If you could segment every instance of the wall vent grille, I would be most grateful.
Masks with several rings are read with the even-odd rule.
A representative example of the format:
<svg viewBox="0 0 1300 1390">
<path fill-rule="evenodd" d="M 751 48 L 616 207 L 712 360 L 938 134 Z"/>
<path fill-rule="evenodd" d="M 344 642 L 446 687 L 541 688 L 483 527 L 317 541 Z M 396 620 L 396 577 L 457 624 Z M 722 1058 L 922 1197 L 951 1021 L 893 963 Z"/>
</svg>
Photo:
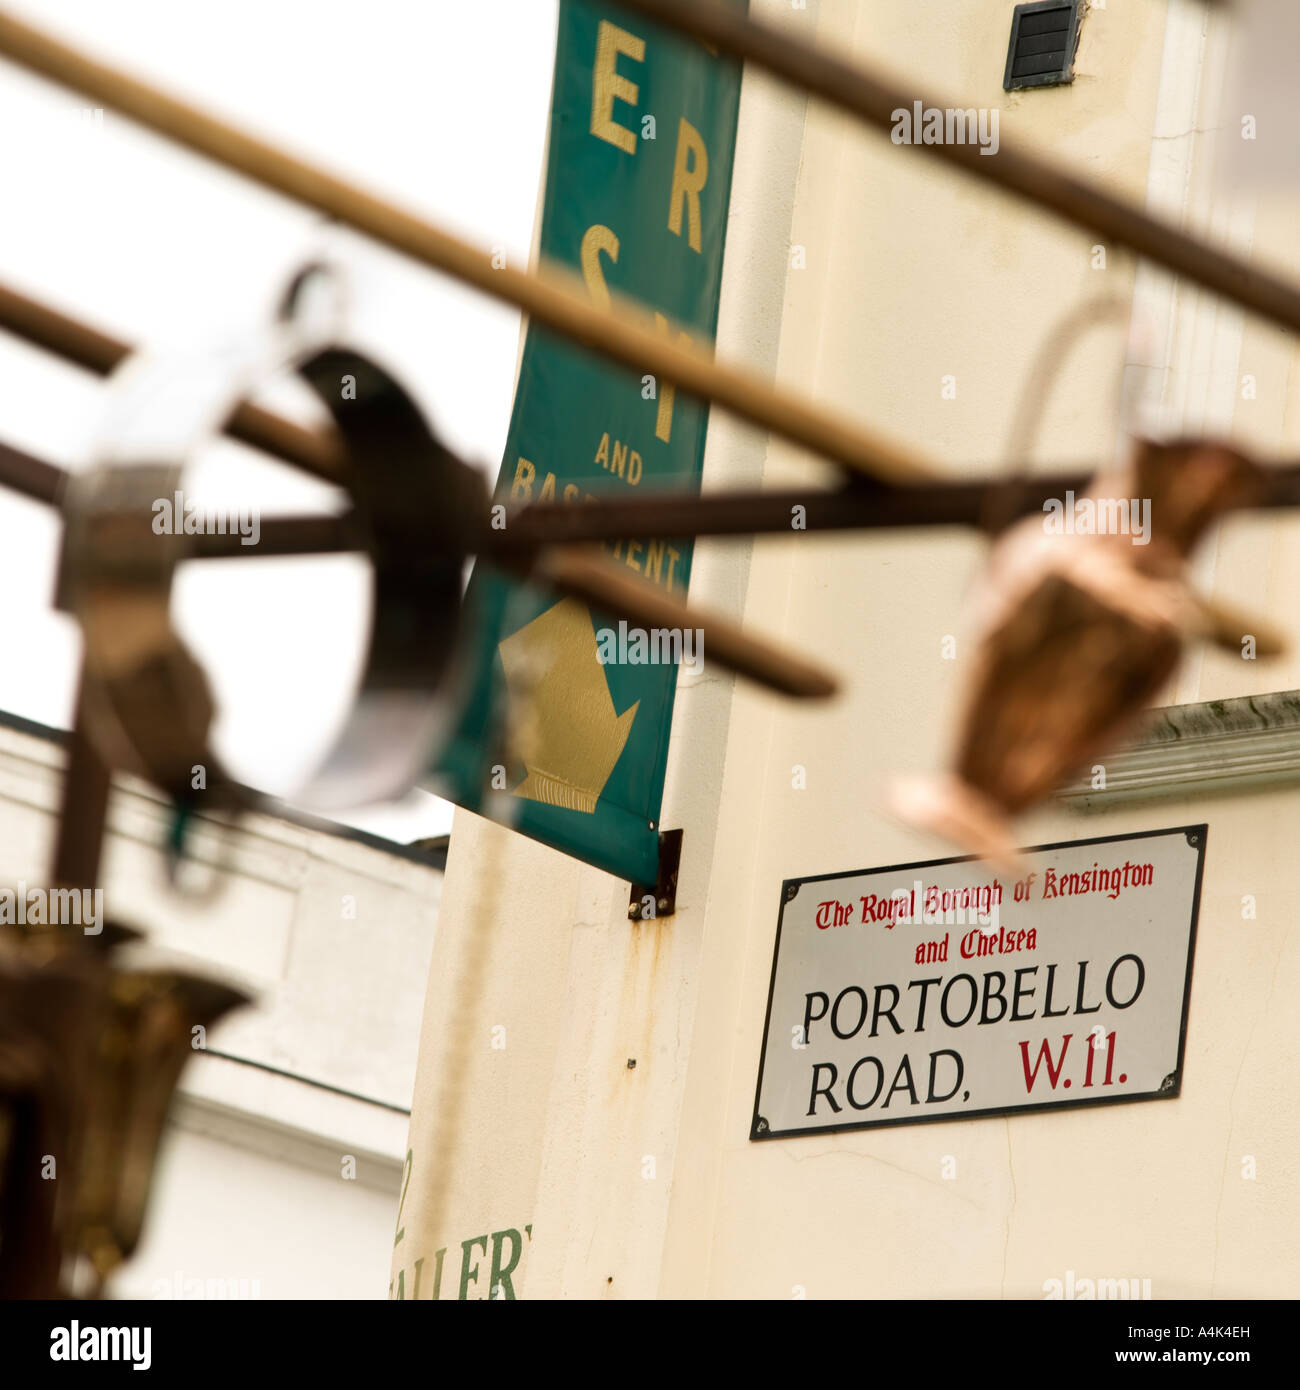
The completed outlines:
<svg viewBox="0 0 1300 1390">
<path fill-rule="evenodd" d="M 1005 90 L 1065 84 L 1073 80 L 1073 62 L 1078 33 L 1078 0 L 1039 0 L 1035 3 L 1017 5 L 1014 12 L 1004 83 Z"/>
</svg>

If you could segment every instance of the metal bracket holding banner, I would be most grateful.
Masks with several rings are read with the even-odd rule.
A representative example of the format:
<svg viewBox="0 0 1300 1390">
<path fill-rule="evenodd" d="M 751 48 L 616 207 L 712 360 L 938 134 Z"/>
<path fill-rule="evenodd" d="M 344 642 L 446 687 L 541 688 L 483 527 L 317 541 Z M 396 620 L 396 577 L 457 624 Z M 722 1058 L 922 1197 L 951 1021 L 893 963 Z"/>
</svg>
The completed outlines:
<svg viewBox="0 0 1300 1390">
<path fill-rule="evenodd" d="M 683 830 L 661 831 L 658 838 L 658 871 L 655 885 L 631 884 L 628 919 L 643 921 L 675 915 L 678 877 L 682 850 Z"/>
</svg>

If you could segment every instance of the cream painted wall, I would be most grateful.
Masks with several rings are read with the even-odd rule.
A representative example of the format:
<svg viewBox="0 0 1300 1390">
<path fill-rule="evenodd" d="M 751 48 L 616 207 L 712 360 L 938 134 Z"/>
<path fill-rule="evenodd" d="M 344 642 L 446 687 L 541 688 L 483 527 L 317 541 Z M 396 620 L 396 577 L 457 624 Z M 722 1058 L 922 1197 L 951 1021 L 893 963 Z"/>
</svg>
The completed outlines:
<svg viewBox="0 0 1300 1390">
<path fill-rule="evenodd" d="M 847 695 L 826 709 L 789 705 L 710 672 L 680 686 L 662 823 L 686 830 L 677 916 L 629 926 L 624 885 L 458 812 L 424 1022 L 411 1142 L 417 1156 L 395 1276 L 444 1250 L 453 1276 L 467 1239 L 528 1221 L 532 1237 L 512 1279 L 524 1297 L 863 1297 L 949 1295 L 1041 1297 L 1050 1278 L 1150 1278 L 1154 1296 L 1300 1293 L 1294 1066 L 1287 1003 L 1300 985 L 1288 819 L 1300 800 L 1293 789 L 1128 805 L 1087 816 L 1054 806 L 1023 826 L 1024 844 L 1209 820 L 1210 831 L 1183 1093 L 1171 1102 L 753 1143 L 748 1137 L 782 879 L 951 854 L 884 817 L 877 800 L 889 774 L 940 765 L 967 650 L 964 598 L 984 548 L 957 531 L 700 546 L 691 596 L 827 658 L 845 675 Z M 1133 298 L 1135 265 L 1115 247 L 1095 271 L 1090 238 L 933 167 L 920 151 L 891 146 L 749 74 L 744 86 L 719 348 L 910 441 L 956 473 L 982 473 L 1002 459 L 1018 395 L 1059 317 L 1095 294 Z M 1087 15 L 1072 87 L 1010 95 L 1000 89 L 1012 7 L 1008 0 L 911 0 L 902 5 L 754 0 L 752 10 L 836 49 L 891 66 L 941 103 L 998 107 L 1003 140 L 1033 143 L 1135 200 L 1173 201 L 1183 214 L 1276 250 L 1286 224 L 1221 216 L 1202 185 L 1220 42 L 1183 0 L 1105 7 Z M 1195 417 L 1199 393 L 1233 391 L 1214 372 L 1236 370 L 1231 319 L 1154 283 L 1140 293 L 1141 333 L 1119 323 L 1080 340 L 1046 408 L 1034 465 L 1065 467 L 1108 458 L 1115 444 L 1121 383 Z M 1278 554 L 1288 523 L 1244 521 L 1227 529 L 1207 571 L 1221 592 L 1247 599 L 1262 580 L 1280 608 L 1291 568 Z M 714 417 L 704 481 L 821 482 L 825 469 Z M 1294 391 L 1281 335 L 1244 326 L 1241 358 L 1260 362 L 1259 441 L 1285 447 Z M 1183 699 L 1274 688 L 1295 677 L 1206 661 Z M 487 1261 L 481 1262 L 469 1296 L 487 1296 Z M 1258 920 L 1241 920 L 1245 893 L 1257 896 Z M 957 636 L 957 661 L 940 659 L 944 636 Z M 493 1026 L 520 1040 L 491 1050 Z M 941 399 L 944 375 L 956 376 L 956 399 Z"/>
<path fill-rule="evenodd" d="M 188 844 L 187 884 L 220 882 L 211 896 L 184 896 L 169 885 L 163 851 L 171 828 L 168 808 L 156 792 L 125 778 L 116 782 L 109 808 L 103 880 L 105 914 L 143 931 L 144 939 L 124 952 L 132 966 L 172 966 L 243 986 L 253 1002 L 217 1023 L 183 1071 L 169 1114 L 139 1249 L 109 1282 L 110 1296 L 126 1298 L 247 1296 L 265 1298 L 382 1298 L 403 1174 L 407 1117 L 424 982 L 435 933 L 442 873 L 433 856 L 263 814 L 247 815 L 236 830 L 201 820 Z M 57 826 L 65 756 L 54 731 L 0 722 L 0 886 L 45 884 Z"/>
<path fill-rule="evenodd" d="M 391 1246 L 396 1181 L 376 1185 L 339 1180 L 336 1152 L 332 1172 L 304 1164 L 298 1154 L 274 1156 L 242 1144 L 173 1127 L 167 1134 L 160 1160 L 148 1231 L 140 1249 L 112 1284 L 112 1296 L 119 1299 L 170 1300 L 199 1298 L 292 1299 L 377 1299 L 383 1296 L 382 1282 L 376 1278 Z"/>
<path fill-rule="evenodd" d="M 1208 820 L 1211 826 L 1183 1094 L 1176 1102 L 755 1143 L 747 1139 L 782 878 L 939 856 L 951 850 L 906 832 L 878 812 L 878 789 L 893 770 L 937 766 L 965 653 L 962 595 L 982 547 L 968 537 L 916 534 L 884 540 L 802 541 L 757 550 L 745 615 L 836 659 L 851 695 L 825 714 L 783 705 L 737 690 L 719 820 L 732 825 L 731 853 L 717 858 L 706 918 L 698 1016 L 671 1207 L 669 1251 L 660 1292 L 704 1296 L 1042 1296 L 1047 1279 L 1150 1277 L 1154 1296 L 1293 1295 L 1300 1289 L 1294 1152 L 1300 1126 L 1287 1100 L 1297 1060 L 1285 1003 L 1300 983 L 1288 820 L 1300 807 L 1297 791 L 1156 802 L 1086 818 L 1053 809 L 1023 826 L 1024 844 Z M 923 168 L 904 169 L 902 152 L 819 116 L 810 120 L 795 221 L 814 273 L 791 277 L 781 354 L 782 377 L 846 408 L 859 408 L 957 467 L 996 458 L 1017 393 L 1056 313 L 1099 288 L 1130 294 L 1132 268 L 1113 252 L 1106 273 L 1090 269 L 1087 239 Z M 1003 106 L 1002 138 L 1032 140 L 1137 199 L 1148 181 L 1166 19 L 1161 5 L 1112 7 L 1087 16 L 1074 87 L 1002 97 L 999 79 L 1010 5 L 963 6 L 961 30 L 939 22 L 952 8 L 922 3 L 865 9 L 824 4 L 819 38 L 925 77 L 925 89 L 962 91 L 962 103 Z M 1039 459 L 1059 465 L 1103 456 L 1114 425 L 1115 381 L 1125 359 L 1123 333 L 1099 331 L 1080 345 L 1047 413 Z M 1227 531 L 1215 577 L 1225 589 L 1251 561 L 1249 542 Z M 1235 663 L 1215 693 L 1277 688 L 1277 678 Z M 773 449 L 766 474 L 799 477 L 804 467 Z M 957 374 L 957 400 L 940 402 L 939 377 Z M 940 638 L 957 634 L 959 660 L 940 661 Z M 1259 896 L 1259 920 L 1241 920 L 1244 893 Z M 793 765 L 807 767 L 807 790 L 791 789 Z M 1241 1178 L 1245 1155 L 1258 1163 L 1255 1181 Z M 956 1158 L 956 1179 L 941 1178 L 944 1156 Z M 923 33 L 931 72 L 917 63 Z"/>
</svg>

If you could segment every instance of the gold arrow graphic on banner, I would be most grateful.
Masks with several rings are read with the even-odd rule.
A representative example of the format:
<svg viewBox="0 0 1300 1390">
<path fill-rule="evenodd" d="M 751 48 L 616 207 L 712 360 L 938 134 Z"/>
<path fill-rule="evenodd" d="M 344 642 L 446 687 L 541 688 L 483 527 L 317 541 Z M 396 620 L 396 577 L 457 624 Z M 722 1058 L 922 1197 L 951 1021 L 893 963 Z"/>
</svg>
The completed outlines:
<svg viewBox="0 0 1300 1390">
<path fill-rule="evenodd" d="M 640 701 L 617 715 L 601 661 L 588 607 L 575 598 L 559 602 L 498 645 L 513 706 L 521 712 L 521 754 L 528 776 L 512 791 L 516 796 L 592 814 L 605 785 L 626 744 Z"/>
</svg>

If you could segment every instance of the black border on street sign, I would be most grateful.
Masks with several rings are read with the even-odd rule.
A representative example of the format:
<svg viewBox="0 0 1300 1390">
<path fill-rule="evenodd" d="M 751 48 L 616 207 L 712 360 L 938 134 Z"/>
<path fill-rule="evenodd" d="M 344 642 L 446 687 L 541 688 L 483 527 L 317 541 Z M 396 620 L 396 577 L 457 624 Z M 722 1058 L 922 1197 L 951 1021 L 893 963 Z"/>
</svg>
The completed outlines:
<svg viewBox="0 0 1300 1390">
<path fill-rule="evenodd" d="M 788 890 L 821 881 L 928 868 L 968 862 L 982 862 L 978 856 L 969 855 L 797 877 L 783 880 L 749 1140 L 757 1141 L 914 1124 L 941 1123 L 1162 1099 L 1175 1099 L 1180 1094 L 1189 1010 L 1192 972 L 1197 931 L 1208 823 L 1057 842 L 1022 848 L 1024 854 L 1182 834 L 1197 851 L 1196 875 L 1193 895 L 1176 1066 L 1166 1087 L 1150 1092 L 1031 1103 L 962 1112 L 853 1121 L 774 1131 L 759 1111 L 785 907 L 796 896 Z"/>
</svg>

